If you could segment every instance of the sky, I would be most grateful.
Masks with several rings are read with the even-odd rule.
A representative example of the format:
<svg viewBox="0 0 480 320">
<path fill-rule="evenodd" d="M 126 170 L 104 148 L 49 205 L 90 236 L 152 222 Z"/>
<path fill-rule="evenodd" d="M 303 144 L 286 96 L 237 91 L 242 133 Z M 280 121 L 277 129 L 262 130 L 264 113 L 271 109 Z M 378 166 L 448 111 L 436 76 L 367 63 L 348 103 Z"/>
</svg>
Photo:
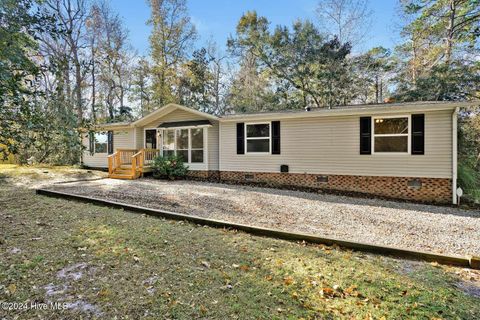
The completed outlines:
<svg viewBox="0 0 480 320">
<path fill-rule="evenodd" d="M 296 19 L 308 19 L 314 22 L 317 18 L 315 12 L 318 0 L 197 0 L 188 0 L 189 14 L 200 35 L 196 45 L 200 47 L 209 39 L 213 39 L 221 50 L 225 50 L 228 37 L 235 34 L 236 24 L 244 12 L 251 10 L 256 10 L 258 14 L 266 17 L 273 26 L 280 24 L 290 26 Z M 130 42 L 140 55 L 149 55 L 149 43 L 150 27 L 145 24 L 150 15 L 150 10 L 146 0 L 111 0 L 111 7 L 120 14 L 130 32 Z M 383 46 L 387 48 L 392 48 L 397 44 L 398 34 L 395 30 L 394 23 L 396 15 L 397 0 L 370 0 L 370 6 L 373 12 L 373 22 L 368 35 L 363 43 L 356 50 L 364 50 L 377 46 Z"/>
</svg>

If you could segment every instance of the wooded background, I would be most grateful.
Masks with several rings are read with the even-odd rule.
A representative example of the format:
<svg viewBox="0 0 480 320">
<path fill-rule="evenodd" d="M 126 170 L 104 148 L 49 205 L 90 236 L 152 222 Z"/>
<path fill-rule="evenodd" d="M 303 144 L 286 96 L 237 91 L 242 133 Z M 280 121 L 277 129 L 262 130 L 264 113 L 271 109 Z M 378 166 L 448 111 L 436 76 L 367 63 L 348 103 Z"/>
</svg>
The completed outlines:
<svg viewBox="0 0 480 320">
<path fill-rule="evenodd" d="M 362 53 L 358 48 L 368 33 L 372 17 L 368 0 L 319 0 L 314 22 L 300 18 L 290 26 L 272 26 L 266 17 L 259 16 L 254 10 L 240 16 L 235 34 L 228 39 L 225 53 L 212 41 L 201 44 L 189 14 L 186 0 L 148 0 L 152 15 L 147 22 L 151 27 L 149 56 L 139 56 L 129 41 L 129 31 L 108 0 L 0 0 L 0 151 L 5 157 L 13 154 L 21 164 L 33 156 L 37 162 L 59 164 L 76 164 L 82 149 L 79 137 L 79 128 L 87 129 L 98 123 L 132 120 L 168 103 L 173 102 L 217 115 L 235 112 L 249 112 L 356 104 L 429 100 L 474 100 L 480 98 L 480 0 L 402 0 L 398 2 L 400 23 L 397 28 L 403 42 L 392 50 L 377 46 Z M 460 121 L 460 176 L 478 184 L 480 132 L 479 109 L 462 110 Z"/>
</svg>

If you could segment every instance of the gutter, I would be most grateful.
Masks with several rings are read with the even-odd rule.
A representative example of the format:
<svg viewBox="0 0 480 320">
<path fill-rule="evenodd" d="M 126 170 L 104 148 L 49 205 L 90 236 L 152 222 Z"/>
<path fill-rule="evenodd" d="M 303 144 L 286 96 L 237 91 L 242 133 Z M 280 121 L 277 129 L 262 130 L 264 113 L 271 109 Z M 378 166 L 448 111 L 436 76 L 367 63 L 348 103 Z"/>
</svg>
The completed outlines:
<svg viewBox="0 0 480 320">
<path fill-rule="evenodd" d="M 458 135 L 457 131 L 458 127 L 458 115 L 459 107 L 456 107 L 452 114 L 452 204 L 457 204 L 457 196 L 456 192 L 457 188 L 457 180 L 458 160 Z"/>
<path fill-rule="evenodd" d="M 228 115 L 220 118 L 220 122 L 233 122 L 253 120 L 270 120 L 273 118 L 281 120 L 282 119 L 310 118 L 317 117 L 329 117 L 350 116 L 369 115 L 373 114 L 377 115 L 390 114 L 401 114 L 417 112 L 424 112 L 448 110 L 452 110 L 459 107 L 466 107 L 473 104 L 470 102 L 457 102 L 459 103 L 437 104 L 416 104 L 401 106 L 392 106 L 387 104 L 373 107 L 369 106 L 332 109 L 325 109 L 306 111 L 275 112 L 244 114 L 238 114 Z"/>
</svg>

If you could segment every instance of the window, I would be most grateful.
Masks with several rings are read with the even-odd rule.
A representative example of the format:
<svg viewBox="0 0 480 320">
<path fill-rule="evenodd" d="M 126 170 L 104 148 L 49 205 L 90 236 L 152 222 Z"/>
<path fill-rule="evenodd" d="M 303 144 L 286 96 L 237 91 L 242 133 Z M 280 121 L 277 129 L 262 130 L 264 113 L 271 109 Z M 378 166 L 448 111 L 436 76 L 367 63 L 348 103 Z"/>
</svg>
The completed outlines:
<svg viewBox="0 0 480 320">
<path fill-rule="evenodd" d="M 108 136 L 106 132 L 98 132 L 94 133 L 94 152 L 97 153 L 107 153 L 108 147 L 107 149 L 108 143 Z"/>
<path fill-rule="evenodd" d="M 183 128 L 181 129 L 169 129 L 163 130 L 163 142 L 162 144 L 163 156 L 168 156 L 176 154 L 177 156 L 181 156 L 186 163 L 204 163 L 204 128 Z"/>
<path fill-rule="evenodd" d="M 190 129 L 191 137 L 191 161 L 189 162 L 196 163 L 203 163 L 203 150 L 204 146 L 203 139 L 204 139 L 203 134 L 203 129 L 199 128 L 193 128 L 195 129 Z"/>
<path fill-rule="evenodd" d="M 176 148 L 177 156 L 181 157 L 184 162 L 189 162 L 188 151 L 189 153 L 189 129 L 179 129 L 176 131 L 176 135 L 177 141 Z"/>
<path fill-rule="evenodd" d="M 271 146 L 270 140 L 271 136 L 270 129 L 270 123 L 259 123 L 255 124 L 246 124 L 245 126 L 246 136 L 245 134 L 246 144 L 245 142 L 246 148 L 246 153 L 270 153 L 270 144 Z"/>
<path fill-rule="evenodd" d="M 163 156 L 166 157 L 170 156 L 175 154 L 175 130 L 164 130 L 163 135 Z"/>
<path fill-rule="evenodd" d="M 409 153 L 409 117 L 387 117 L 383 118 L 373 118 L 373 137 L 374 153 Z"/>
</svg>

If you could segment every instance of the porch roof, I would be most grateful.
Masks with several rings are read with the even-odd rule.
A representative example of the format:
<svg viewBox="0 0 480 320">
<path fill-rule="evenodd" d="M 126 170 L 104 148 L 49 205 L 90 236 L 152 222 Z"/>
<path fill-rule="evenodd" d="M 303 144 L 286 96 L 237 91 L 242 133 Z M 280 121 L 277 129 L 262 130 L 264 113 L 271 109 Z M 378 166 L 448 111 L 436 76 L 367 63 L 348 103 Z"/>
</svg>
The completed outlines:
<svg viewBox="0 0 480 320">
<path fill-rule="evenodd" d="M 168 122 L 164 122 L 159 125 L 158 128 L 169 128 L 188 127 L 209 126 L 213 125 L 212 124 L 209 120 L 197 120 L 195 121 L 184 121 Z"/>
</svg>

